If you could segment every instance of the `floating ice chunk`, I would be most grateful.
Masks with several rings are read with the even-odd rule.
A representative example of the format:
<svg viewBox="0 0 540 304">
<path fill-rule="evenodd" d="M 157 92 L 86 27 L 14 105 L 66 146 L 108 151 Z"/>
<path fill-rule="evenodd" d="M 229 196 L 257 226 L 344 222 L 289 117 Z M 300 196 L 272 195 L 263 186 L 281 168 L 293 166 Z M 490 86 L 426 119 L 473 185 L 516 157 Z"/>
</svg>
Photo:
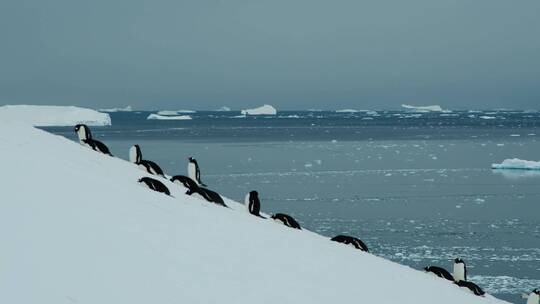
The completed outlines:
<svg viewBox="0 0 540 304">
<path fill-rule="evenodd" d="M 170 116 L 155 114 L 151 114 L 146 118 L 149 120 L 191 120 L 192 118 L 192 117 L 188 115 Z"/>
<path fill-rule="evenodd" d="M 512 158 L 514 159 L 505 159 L 502 163 L 498 164 L 492 164 L 492 169 L 506 169 L 527 170 L 540 170 L 540 161 L 533 161 L 523 160 L 516 158 Z"/>
<path fill-rule="evenodd" d="M 339 113 L 356 113 L 360 111 L 353 109 L 339 109 L 341 110 L 337 110 L 334 112 Z"/>
<path fill-rule="evenodd" d="M 496 117 L 483 115 L 484 116 L 479 116 L 478 118 L 486 120 L 491 120 L 496 119 Z"/>
<path fill-rule="evenodd" d="M 196 111 L 190 110 L 162 110 L 157 112 L 158 115 L 169 116 L 178 115 L 184 113 L 184 114 L 191 113 L 196 113 Z"/>
<path fill-rule="evenodd" d="M 424 113 L 431 112 L 443 112 L 443 110 L 440 105 L 421 106 L 416 106 L 404 104 L 402 104 L 402 107 L 410 111 L 415 112 L 420 112 Z"/>
<path fill-rule="evenodd" d="M 231 108 L 226 106 L 222 106 L 222 107 L 216 110 L 217 111 L 224 112 L 231 111 Z"/>
<path fill-rule="evenodd" d="M 0 121 L 10 121 L 20 122 L 35 126 L 71 126 L 82 123 L 91 126 L 104 126 L 111 125 L 111 119 L 108 113 L 101 113 L 96 110 L 71 106 L 49 106 L 27 105 L 7 105 L 0 107 Z"/>
<path fill-rule="evenodd" d="M 132 106 L 129 105 L 123 108 L 118 108 L 100 109 L 97 111 L 101 112 L 129 112 L 133 111 Z"/>
<path fill-rule="evenodd" d="M 277 110 L 273 106 L 264 104 L 263 106 L 257 108 L 251 109 L 246 109 L 241 111 L 241 114 L 246 115 L 275 115 L 277 114 Z"/>
</svg>

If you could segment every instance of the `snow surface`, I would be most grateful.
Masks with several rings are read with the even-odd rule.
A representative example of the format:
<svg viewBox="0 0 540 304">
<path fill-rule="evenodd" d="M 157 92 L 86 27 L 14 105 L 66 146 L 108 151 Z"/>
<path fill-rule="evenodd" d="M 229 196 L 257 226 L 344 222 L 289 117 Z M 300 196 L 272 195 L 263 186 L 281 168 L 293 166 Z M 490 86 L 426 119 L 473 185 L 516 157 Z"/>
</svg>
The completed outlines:
<svg viewBox="0 0 540 304">
<path fill-rule="evenodd" d="M 132 163 L 95 152 L 65 138 L 17 123 L 0 120 L 0 147 L 4 161 L 0 181 L 3 186 L 0 212 L 0 303 L 34 303 L 45 304 L 98 303 L 102 304 L 137 303 L 301 303 L 454 304 L 507 303 L 491 297 L 477 297 L 444 280 L 329 240 L 309 231 L 291 229 L 271 221 L 248 215 L 244 205 L 225 199 L 230 208 L 225 208 L 185 195 L 184 187 L 162 180 L 171 191 L 171 197 L 152 191 L 136 183 L 139 178 L 146 175 Z M 185 174 L 185 167 L 181 166 L 171 174 Z M 115 156 L 129 151 L 112 151 Z"/>
<path fill-rule="evenodd" d="M 257 108 L 251 109 L 246 109 L 241 111 L 241 114 L 246 115 L 275 115 L 277 114 L 277 110 L 273 106 L 264 104 L 263 106 Z"/>
<path fill-rule="evenodd" d="M 187 115 L 172 116 L 156 114 L 151 114 L 146 118 L 149 120 L 191 120 L 192 118 L 191 116 Z"/>
<path fill-rule="evenodd" d="M 0 107 L 0 121 L 6 121 L 11 120 L 34 126 L 73 126 L 77 124 L 82 123 L 92 126 L 102 126 L 111 125 L 111 119 L 109 114 L 99 112 L 92 109 L 83 108 L 71 106 L 50 106 L 28 105 L 6 105 Z"/>
<path fill-rule="evenodd" d="M 492 164 L 492 169 L 507 169 L 528 170 L 540 170 L 540 161 L 531 161 L 514 158 L 512 159 L 505 159 L 502 163 L 498 164 Z"/>
<path fill-rule="evenodd" d="M 118 108 L 100 109 L 97 111 L 101 112 L 129 112 L 133 111 L 132 106 L 129 105 L 123 108 Z"/>
<path fill-rule="evenodd" d="M 420 112 L 424 113 L 431 112 L 443 112 L 443 110 L 440 105 L 421 106 L 416 106 L 404 104 L 402 104 L 402 107 L 411 111 L 416 112 Z"/>
</svg>

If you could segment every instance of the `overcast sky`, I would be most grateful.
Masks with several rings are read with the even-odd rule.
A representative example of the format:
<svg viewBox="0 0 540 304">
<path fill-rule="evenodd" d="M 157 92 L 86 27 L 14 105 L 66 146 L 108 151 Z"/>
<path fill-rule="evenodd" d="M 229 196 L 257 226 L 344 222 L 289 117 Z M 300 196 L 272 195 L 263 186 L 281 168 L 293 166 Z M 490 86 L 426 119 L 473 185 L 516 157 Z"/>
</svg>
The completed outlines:
<svg viewBox="0 0 540 304">
<path fill-rule="evenodd" d="M 0 104 L 36 104 L 79 105 L 97 108 L 131 105 L 140 109 L 176 109 L 180 108 L 213 109 L 228 105 L 234 109 L 269 103 L 281 109 L 396 108 L 402 103 L 423 105 L 439 104 L 446 108 L 540 108 L 540 0 L 393 0 L 331 0 L 196 0 L 192 1 L 172 0 L 0 0 Z"/>
</svg>

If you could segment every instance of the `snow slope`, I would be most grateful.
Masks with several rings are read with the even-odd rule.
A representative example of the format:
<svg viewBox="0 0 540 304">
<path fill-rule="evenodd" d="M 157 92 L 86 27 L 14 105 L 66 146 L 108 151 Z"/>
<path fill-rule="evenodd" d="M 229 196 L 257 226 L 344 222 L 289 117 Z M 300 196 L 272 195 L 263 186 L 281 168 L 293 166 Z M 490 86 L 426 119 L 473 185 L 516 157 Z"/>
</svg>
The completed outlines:
<svg viewBox="0 0 540 304">
<path fill-rule="evenodd" d="M 263 106 L 257 108 L 251 109 L 246 109 L 241 111 L 241 114 L 246 115 L 275 115 L 277 114 L 277 110 L 273 106 L 264 104 Z"/>
<path fill-rule="evenodd" d="M 243 206 L 226 199 L 232 209 L 224 208 L 184 195 L 185 188 L 164 181 L 173 197 L 154 192 L 138 184 L 137 179 L 146 175 L 133 164 L 119 159 L 103 155 L 63 138 L 17 123 L 9 123 L 2 120 L 0 124 L 0 150 L 4 160 L 0 177 L 2 187 L 0 208 L 0 303 L 50 304 L 95 303 L 105 304 L 190 303 L 371 303 L 384 304 L 407 303 L 415 304 L 506 303 L 490 297 L 484 298 L 474 296 L 443 280 L 337 243 L 310 232 L 291 229 L 271 221 L 248 215 Z M 176 171 L 167 174 L 184 174 L 185 169 L 183 165 Z M 111 151 L 117 155 L 129 151 Z"/>
<path fill-rule="evenodd" d="M 514 159 L 505 159 L 502 163 L 498 164 L 492 164 L 492 169 L 508 169 L 529 170 L 540 170 L 540 161 L 533 161 L 523 160 L 516 158 L 512 158 Z"/>
<path fill-rule="evenodd" d="M 71 106 L 49 106 L 27 105 L 6 105 L 0 107 L 0 120 L 4 121 L 8 120 L 17 121 L 36 126 L 72 126 L 80 123 L 84 123 L 90 126 L 102 126 L 111 125 L 111 119 L 109 114 L 103 113 L 90 109 Z"/>
</svg>

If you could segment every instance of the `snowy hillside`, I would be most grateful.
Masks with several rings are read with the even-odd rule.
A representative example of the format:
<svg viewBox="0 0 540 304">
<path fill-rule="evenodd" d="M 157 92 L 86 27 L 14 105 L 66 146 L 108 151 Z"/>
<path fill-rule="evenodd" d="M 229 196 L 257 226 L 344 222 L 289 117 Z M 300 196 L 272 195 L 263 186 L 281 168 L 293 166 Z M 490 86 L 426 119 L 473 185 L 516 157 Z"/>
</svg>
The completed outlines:
<svg viewBox="0 0 540 304">
<path fill-rule="evenodd" d="M 38 126 L 72 126 L 76 124 L 83 123 L 92 126 L 102 126 L 111 125 L 111 119 L 108 113 L 100 113 L 100 112 L 90 109 L 71 106 L 49 106 L 27 105 L 8 105 L 0 107 L 0 121 L 13 121 Z"/>
<path fill-rule="evenodd" d="M 165 181 L 173 197 L 154 192 L 138 184 L 137 180 L 146 174 L 131 163 L 97 153 L 68 140 L 18 123 L 8 123 L 2 120 L 0 124 L 0 149 L 2 157 L 0 215 L 0 303 L 50 304 L 67 303 L 237 303 L 345 303 L 410 304 L 506 303 L 490 297 L 476 297 L 446 281 L 335 242 L 305 230 L 297 230 L 246 214 L 243 206 L 227 200 L 232 209 L 224 208 L 184 195 L 185 189 Z M 167 174 L 185 174 L 183 167 Z M 129 151 L 112 151 L 116 156 Z"/>
</svg>

